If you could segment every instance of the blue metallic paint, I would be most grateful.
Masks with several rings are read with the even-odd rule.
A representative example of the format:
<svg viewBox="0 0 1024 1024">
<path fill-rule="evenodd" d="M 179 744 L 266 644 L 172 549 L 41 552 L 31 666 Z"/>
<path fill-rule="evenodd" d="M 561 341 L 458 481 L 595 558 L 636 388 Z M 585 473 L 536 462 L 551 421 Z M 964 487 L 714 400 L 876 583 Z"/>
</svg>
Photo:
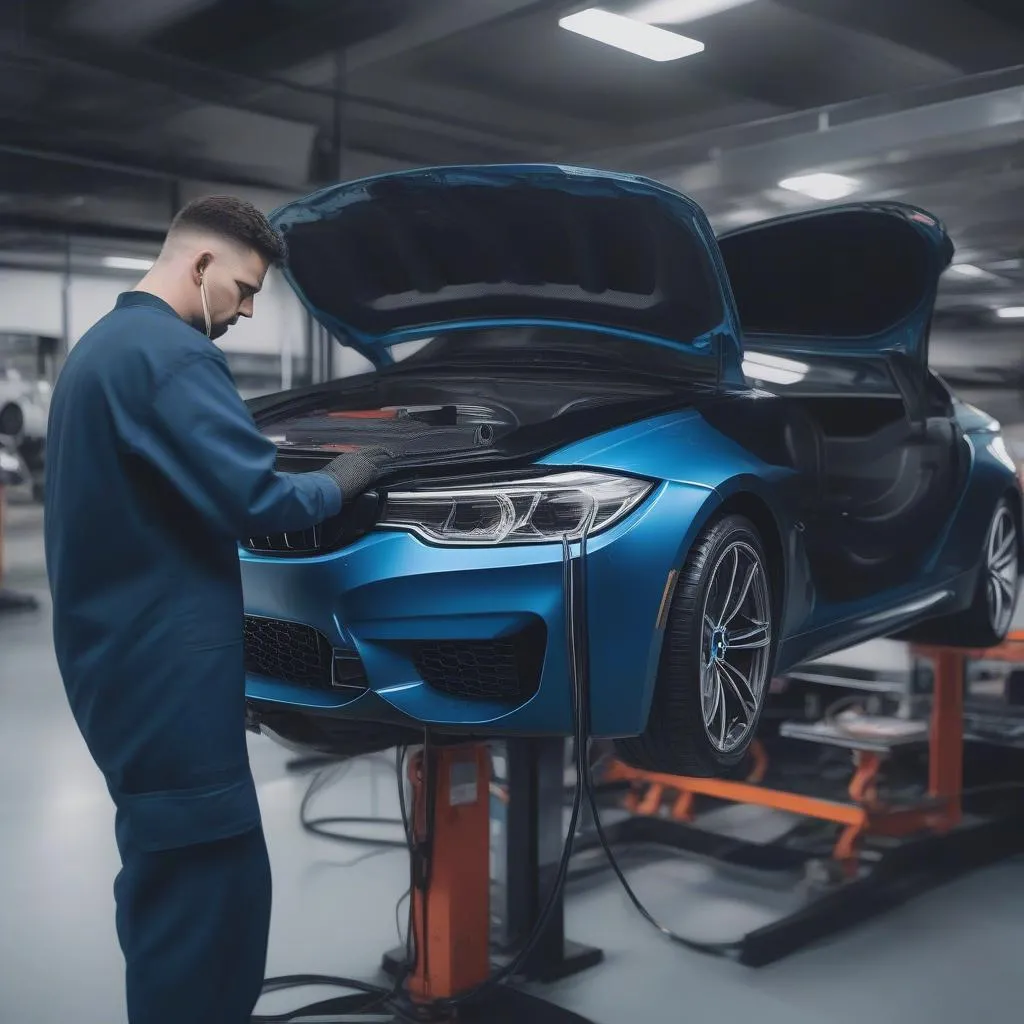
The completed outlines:
<svg viewBox="0 0 1024 1024">
<path fill-rule="evenodd" d="M 374 720 L 410 720 L 457 727 L 484 726 L 504 735 L 570 732 L 571 716 L 564 634 L 560 544 L 477 548 L 434 547 L 405 532 L 374 532 L 342 551 L 292 561 L 241 552 L 247 613 L 307 623 L 321 631 L 338 647 L 354 646 L 364 662 L 372 690 L 354 699 L 315 692 L 258 677 L 248 678 L 247 695 L 256 700 L 318 710 L 322 714 Z M 778 662 L 784 666 L 842 648 L 866 637 L 902 628 L 925 617 L 913 602 L 948 590 L 941 607 L 928 607 L 931 614 L 966 604 L 972 591 L 978 556 L 995 500 L 1016 487 L 1011 473 L 992 448 L 993 435 L 970 438 L 975 457 L 963 499 L 947 531 L 911 585 L 839 605 L 815 597 L 794 509 L 786 507 L 784 484 L 793 472 L 762 463 L 711 428 L 697 412 L 683 412 L 624 427 L 570 446 L 541 461 L 550 466 L 579 466 L 635 473 L 664 481 L 632 516 L 588 542 L 588 573 L 594 734 L 602 736 L 632 735 L 644 729 L 663 638 L 655 623 L 668 573 L 681 567 L 698 532 L 730 497 L 757 495 L 776 518 L 789 569 Z M 400 648 L 400 641 L 501 637 L 538 618 L 544 622 L 549 640 L 537 695 L 521 706 L 457 699 L 429 689 Z M 881 630 L 879 616 L 894 612 Z"/>
<path fill-rule="evenodd" d="M 339 647 L 350 637 L 364 662 L 373 691 L 351 701 L 251 676 L 246 691 L 251 698 L 309 706 L 360 717 L 389 719 L 397 712 L 421 721 L 459 725 L 499 724 L 502 731 L 535 733 L 570 731 L 571 715 L 565 655 L 561 544 L 494 548 L 435 548 L 406 533 L 385 532 L 370 535 L 338 554 L 287 561 L 242 553 L 248 613 L 303 622 L 317 628 Z M 660 645 L 655 627 L 664 584 L 671 569 L 679 566 L 714 494 L 708 487 L 666 482 L 629 518 L 588 543 L 588 579 L 593 637 L 592 658 L 593 727 L 597 735 L 627 735 L 646 720 Z M 538 693 L 522 707 L 450 698 L 427 688 L 400 649 L 400 641 L 499 637 L 514 631 L 533 619 L 544 620 L 549 640 Z"/>
<path fill-rule="evenodd" d="M 680 568 L 702 527 L 730 501 L 757 502 L 777 531 L 785 575 L 780 587 L 778 667 L 783 667 L 968 606 L 972 596 L 984 538 L 995 503 L 1002 495 L 1020 496 L 1014 468 L 996 431 L 973 420 L 964 440 L 970 459 L 960 498 L 943 534 L 923 557 L 917 576 L 904 586 L 843 603 L 825 602 L 816 591 L 805 547 L 794 470 L 765 463 L 709 424 L 696 409 L 661 415 L 580 440 L 537 461 L 544 466 L 588 468 L 640 475 L 660 483 L 634 513 L 588 542 L 588 589 L 593 733 L 600 736 L 635 736 L 646 726 L 663 639 L 656 623 L 669 573 Z M 280 559 L 240 551 L 247 613 L 305 623 L 321 631 L 337 647 L 355 648 L 364 662 L 371 689 L 354 699 L 250 675 L 246 683 L 249 699 L 341 718 L 432 724 L 509 734 L 570 733 L 571 714 L 563 615 L 561 544 L 462 548 L 432 546 L 407 533 L 378 530 L 339 551 L 308 558 Z M 456 699 L 427 687 L 401 648 L 401 641 L 501 637 L 537 620 L 546 625 L 547 643 L 538 691 L 522 706 Z M 576 187 L 625 187 L 657 192 L 683 207 L 698 227 L 722 277 L 726 315 L 717 331 L 692 345 L 708 345 L 722 359 L 721 385 L 743 392 L 743 403 L 759 398 L 743 384 L 736 316 L 720 255 L 703 213 L 685 198 L 643 178 L 557 168 Z M 365 182 L 330 188 L 278 214 L 278 220 L 356 199 Z M 867 347 L 880 351 L 905 350 L 924 325 L 917 314 Z M 355 345 L 379 363 L 387 361 L 378 339 L 359 338 Z M 449 174 L 477 175 L 494 184 L 494 170 L 459 167 Z M 536 167 L 501 168 L 511 177 L 539 173 Z M 930 220 L 917 225 L 939 239 L 942 229 Z M 788 352 L 814 347 L 814 340 L 789 344 Z"/>
</svg>

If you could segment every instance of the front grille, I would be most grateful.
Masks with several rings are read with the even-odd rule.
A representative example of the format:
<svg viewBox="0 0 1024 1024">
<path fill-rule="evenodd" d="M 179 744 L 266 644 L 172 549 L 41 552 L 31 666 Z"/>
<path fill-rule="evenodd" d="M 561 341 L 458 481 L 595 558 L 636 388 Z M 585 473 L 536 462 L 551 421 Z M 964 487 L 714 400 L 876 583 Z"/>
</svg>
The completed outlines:
<svg viewBox="0 0 1024 1024">
<path fill-rule="evenodd" d="M 418 642 L 413 645 L 412 657 L 421 678 L 435 690 L 461 698 L 504 701 L 522 703 L 534 695 L 538 689 L 546 639 L 546 630 L 542 622 L 511 637 L 485 640 L 453 640 Z"/>
<path fill-rule="evenodd" d="M 346 506 L 339 515 L 324 523 L 302 530 L 263 536 L 250 536 L 243 541 L 243 547 L 257 554 L 281 557 L 296 557 L 316 555 L 322 552 L 335 550 L 353 542 L 373 528 L 377 520 L 381 504 L 381 497 L 375 492 L 367 492 L 360 495 Z"/>
<path fill-rule="evenodd" d="M 245 545 L 250 550 L 261 554 L 304 555 L 315 554 L 321 550 L 321 530 L 318 525 L 308 529 L 271 535 L 249 537 Z"/>
<path fill-rule="evenodd" d="M 298 685 L 321 689 L 364 690 L 367 684 L 361 660 L 354 651 L 334 650 L 325 636 L 308 625 L 246 615 L 244 629 L 246 672 Z"/>
</svg>

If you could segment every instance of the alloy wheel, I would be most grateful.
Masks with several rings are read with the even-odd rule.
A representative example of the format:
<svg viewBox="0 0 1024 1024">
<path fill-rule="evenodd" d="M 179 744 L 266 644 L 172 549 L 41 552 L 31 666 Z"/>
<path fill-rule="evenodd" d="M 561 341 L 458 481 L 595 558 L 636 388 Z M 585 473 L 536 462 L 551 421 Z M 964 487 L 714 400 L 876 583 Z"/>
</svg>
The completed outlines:
<svg viewBox="0 0 1024 1024">
<path fill-rule="evenodd" d="M 989 531 L 986 553 L 986 588 L 989 618 L 993 631 L 999 636 L 1003 636 L 1008 629 L 1013 615 L 1018 575 L 1018 545 L 1016 524 L 1010 510 L 1004 504 L 998 508 Z"/>
<path fill-rule="evenodd" d="M 772 638 L 770 601 L 766 571 L 758 552 L 747 542 L 736 540 L 720 553 L 711 573 L 705 596 L 701 637 L 701 694 L 704 725 L 712 745 L 723 754 L 731 753 L 745 744 L 756 725 L 767 686 Z"/>
</svg>

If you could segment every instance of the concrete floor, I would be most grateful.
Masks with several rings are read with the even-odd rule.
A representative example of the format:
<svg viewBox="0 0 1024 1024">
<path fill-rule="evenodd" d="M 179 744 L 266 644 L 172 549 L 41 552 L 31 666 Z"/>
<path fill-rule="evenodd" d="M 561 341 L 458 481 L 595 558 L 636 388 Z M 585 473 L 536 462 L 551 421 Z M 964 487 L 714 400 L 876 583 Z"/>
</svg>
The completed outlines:
<svg viewBox="0 0 1024 1024">
<path fill-rule="evenodd" d="M 673 947 L 637 916 L 610 876 L 572 893 L 566 909 L 569 934 L 605 948 L 606 965 L 547 990 L 547 997 L 603 1024 L 651 1020 L 860 1024 L 870 1016 L 880 1024 L 992 1022 L 1019 1017 L 1024 993 L 1019 952 L 1024 926 L 1024 859 L 987 869 L 897 910 L 890 915 L 759 972 Z M 7 585 L 40 594 L 41 611 L 0 620 L 0 1019 L 9 1024 L 117 1024 L 124 1019 L 120 954 L 113 929 L 112 880 L 118 868 L 109 798 L 69 715 L 51 650 L 37 509 L 14 505 L 7 540 Z M 302 833 L 297 823 L 298 804 L 307 782 L 285 771 L 286 753 L 262 737 L 252 737 L 251 748 L 275 874 L 275 900 L 268 973 L 321 972 L 373 978 L 381 952 L 396 944 L 395 903 L 405 888 L 408 867 L 401 851 L 366 856 L 366 848 L 328 843 Z M 632 872 L 637 894 L 677 931 L 703 938 L 728 938 L 787 901 L 786 894 L 765 894 L 761 908 L 750 905 L 738 886 L 723 885 L 704 864 L 665 862 Z M 370 761 L 355 765 L 344 780 L 322 796 L 323 812 L 394 814 L 394 776 L 387 764 Z M 299 997 L 284 994 L 262 1007 L 270 1012 L 300 1004 Z"/>
</svg>

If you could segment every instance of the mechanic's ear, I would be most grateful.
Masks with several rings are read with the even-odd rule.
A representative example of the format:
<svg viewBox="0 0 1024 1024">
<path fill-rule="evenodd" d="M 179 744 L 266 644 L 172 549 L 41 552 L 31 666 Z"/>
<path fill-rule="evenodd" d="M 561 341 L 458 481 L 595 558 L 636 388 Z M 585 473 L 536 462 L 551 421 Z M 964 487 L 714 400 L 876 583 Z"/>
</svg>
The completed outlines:
<svg viewBox="0 0 1024 1024">
<path fill-rule="evenodd" d="M 204 275 L 212 260 L 212 254 L 208 252 L 204 252 L 197 257 L 194 264 L 193 273 L 195 285 L 198 285 L 202 282 Z"/>
</svg>

